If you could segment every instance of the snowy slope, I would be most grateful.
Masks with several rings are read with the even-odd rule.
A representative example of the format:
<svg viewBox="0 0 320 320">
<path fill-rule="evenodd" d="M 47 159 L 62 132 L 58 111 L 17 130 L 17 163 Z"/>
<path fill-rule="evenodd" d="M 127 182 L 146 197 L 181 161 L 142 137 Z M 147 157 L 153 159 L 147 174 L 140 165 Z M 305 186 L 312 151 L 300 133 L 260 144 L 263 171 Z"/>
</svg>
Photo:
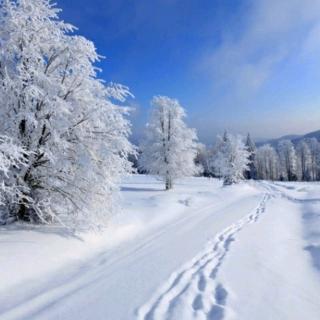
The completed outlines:
<svg viewBox="0 0 320 320">
<path fill-rule="evenodd" d="M 255 211 L 223 231 L 197 256 L 174 273 L 171 277 L 139 311 L 139 319 L 267 319 L 315 319 L 319 319 L 320 313 L 319 295 L 320 291 L 320 235 L 319 231 L 320 217 L 320 199 L 314 197 L 320 194 L 319 184 L 263 184 L 266 189 L 266 194 Z"/>
<path fill-rule="evenodd" d="M 285 199 L 272 199 L 268 204 L 268 209 L 256 226 L 245 229 L 239 236 L 232 249 L 232 253 L 227 257 L 217 281 L 225 291 L 225 307 L 220 309 L 222 314 L 225 310 L 226 319 L 232 319 L 234 314 L 238 319 L 276 319 L 280 320 L 319 319 L 320 313 L 320 303 L 319 299 L 320 287 L 320 273 L 312 265 L 307 247 L 309 247 L 307 240 L 303 236 L 303 228 L 301 212 L 305 210 L 300 204 L 293 203 Z"/>
<path fill-rule="evenodd" d="M 319 233 L 320 185 L 304 183 L 280 184 L 262 183 L 245 183 L 235 186 L 223 188 L 220 182 L 214 179 L 192 178 L 180 181 L 174 190 L 164 193 L 162 184 L 150 176 L 134 176 L 122 184 L 122 198 L 123 212 L 114 219 L 107 231 L 99 235 L 80 235 L 76 238 L 68 236 L 59 229 L 51 231 L 47 228 L 2 228 L 0 235 L 0 319 L 9 319 L 214 319 L 301 319 L 303 313 L 310 320 L 319 318 L 320 271 L 319 260 L 320 237 Z"/>
</svg>

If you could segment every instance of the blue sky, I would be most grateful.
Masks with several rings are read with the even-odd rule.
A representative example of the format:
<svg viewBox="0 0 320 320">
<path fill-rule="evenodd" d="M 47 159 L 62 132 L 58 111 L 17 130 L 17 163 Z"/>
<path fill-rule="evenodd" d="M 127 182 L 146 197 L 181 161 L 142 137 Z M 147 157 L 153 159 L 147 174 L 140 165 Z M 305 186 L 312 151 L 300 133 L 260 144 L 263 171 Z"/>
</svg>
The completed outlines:
<svg viewBox="0 0 320 320">
<path fill-rule="evenodd" d="M 215 135 L 225 129 L 244 134 L 249 131 L 255 138 L 268 138 L 293 133 L 302 133 L 320 129 L 320 0 L 101 0 L 59 0 L 57 6 L 63 9 L 62 18 L 78 27 L 78 33 L 85 36 L 94 42 L 99 53 L 107 57 L 99 65 L 103 70 L 101 77 L 108 81 L 118 82 L 129 86 L 136 98 L 129 103 L 137 109 L 132 115 L 134 137 L 139 137 L 147 120 L 150 101 L 153 95 L 161 94 L 177 98 L 186 109 L 188 114 L 188 123 L 197 129 L 200 139 L 208 144 L 214 139 Z"/>
</svg>

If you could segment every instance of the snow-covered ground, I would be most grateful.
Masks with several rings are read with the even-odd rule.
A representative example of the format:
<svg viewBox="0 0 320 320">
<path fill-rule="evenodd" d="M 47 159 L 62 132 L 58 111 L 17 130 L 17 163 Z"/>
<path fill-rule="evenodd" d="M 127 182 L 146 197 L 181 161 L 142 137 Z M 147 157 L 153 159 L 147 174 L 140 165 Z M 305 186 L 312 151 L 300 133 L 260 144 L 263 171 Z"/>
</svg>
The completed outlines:
<svg viewBox="0 0 320 320">
<path fill-rule="evenodd" d="M 164 192 L 162 184 L 153 178 L 146 176 L 133 176 L 122 184 L 122 213 L 111 221 L 109 228 L 101 234 L 81 234 L 74 236 L 59 227 L 31 227 L 24 224 L 0 228 L 0 319 L 99 319 L 110 320 L 133 319 L 243 319 L 247 320 L 266 319 L 298 319 L 319 320 L 320 313 L 320 183 L 283 183 L 251 182 L 223 188 L 217 179 L 193 178 L 181 180 L 172 191 Z"/>
</svg>

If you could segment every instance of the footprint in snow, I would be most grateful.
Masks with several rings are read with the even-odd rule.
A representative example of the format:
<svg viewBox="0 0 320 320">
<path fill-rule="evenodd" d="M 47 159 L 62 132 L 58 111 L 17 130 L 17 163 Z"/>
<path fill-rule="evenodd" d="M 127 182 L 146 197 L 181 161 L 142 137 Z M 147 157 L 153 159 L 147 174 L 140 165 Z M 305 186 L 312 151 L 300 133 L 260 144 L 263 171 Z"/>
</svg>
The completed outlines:
<svg viewBox="0 0 320 320">
<path fill-rule="evenodd" d="M 177 315 L 182 315 L 188 319 L 198 319 L 198 315 L 201 319 L 214 320 L 222 320 L 225 316 L 228 292 L 221 282 L 216 285 L 216 280 L 217 274 L 236 236 L 246 225 L 257 221 L 260 215 L 265 212 L 266 201 L 270 198 L 266 193 L 256 210 L 234 224 L 225 229 L 199 254 L 193 259 L 172 275 L 162 288 L 160 288 L 148 303 L 141 307 L 138 311 L 138 320 L 148 320 L 177 319 Z"/>
</svg>

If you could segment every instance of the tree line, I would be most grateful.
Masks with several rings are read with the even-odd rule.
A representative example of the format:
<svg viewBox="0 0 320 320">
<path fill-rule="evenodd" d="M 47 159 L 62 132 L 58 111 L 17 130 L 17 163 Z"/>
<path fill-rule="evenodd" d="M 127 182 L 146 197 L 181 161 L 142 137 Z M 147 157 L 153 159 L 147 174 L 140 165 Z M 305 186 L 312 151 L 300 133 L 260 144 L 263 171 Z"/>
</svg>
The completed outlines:
<svg viewBox="0 0 320 320">
<path fill-rule="evenodd" d="M 280 141 L 275 148 L 268 143 L 257 148 L 249 133 L 245 139 L 239 135 L 235 135 L 225 132 L 222 136 L 218 136 L 213 147 L 209 148 L 199 142 L 195 130 L 187 128 L 183 120 L 186 114 L 184 110 L 177 100 L 166 97 L 160 96 L 154 98 L 152 102 L 153 108 L 149 122 L 146 127 L 145 138 L 140 147 L 140 155 L 135 164 L 139 172 L 146 172 L 160 176 L 164 181 L 167 190 L 171 188 L 174 180 L 180 177 L 195 175 L 199 175 L 222 178 L 224 185 L 230 185 L 245 179 L 264 180 L 297 181 L 315 181 L 320 180 L 320 142 L 315 138 L 300 139 L 295 145 L 292 141 L 285 139 Z"/>
<path fill-rule="evenodd" d="M 243 157 L 247 159 L 247 167 L 243 169 L 243 179 L 269 180 L 292 181 L 316 181 L 320 180 L 320 142 L 315 138 L 308 138 L 299 140 L 296 144 L 287 139 L 280 140 L 275 147 L 269 144 L 265 144 L 261 146 L 257 147 L 248 133 L 246 140 L 240 147 L 238 153 L 245 148 L 248 153 L 242 153 Z M 221 141 L 227 138 L 218 137 L 218 141 L 213 148 L 207 148 L 203 145 L 199 147 L 198 155 L 196 161 L 202 165 L 203 169 L 203 176 L 221 177 L 221 166 L 218 159 L 221 147 Z M 225 133 L 225 136 L 229 134 Z"/>
</svg>

